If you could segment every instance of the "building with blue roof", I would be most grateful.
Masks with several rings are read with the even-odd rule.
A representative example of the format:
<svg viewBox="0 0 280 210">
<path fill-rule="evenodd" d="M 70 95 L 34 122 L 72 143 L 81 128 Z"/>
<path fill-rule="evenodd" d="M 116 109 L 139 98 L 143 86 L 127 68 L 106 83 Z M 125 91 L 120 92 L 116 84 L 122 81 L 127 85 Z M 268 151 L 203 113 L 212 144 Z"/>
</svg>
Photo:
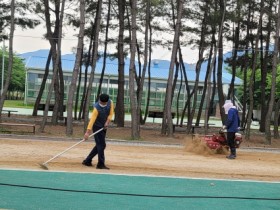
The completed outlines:
<svg viewBox="0 0 280 210">
<path fill-rule="evenodd" d="M 37 50 L 39 51 L 30 52 L 19 55 L 24 61 L 26 69 L 26 80 L 25 101 L 27 104 L 34 103 L 41 85 L 49 52 L 49 50 Z M 166 90 L 167 80 L 169 73 L 170 60 L 152 60 L 151 67 L 151 94 L 150 105 L 151 109 L 157 109 L 162 110 L 164 102 Z M 107 58 L 106 61 L 106 65 L 104 77 L 102 85 L 102 92 L 108 93 L 114 101 L 116 101 L 118 86 L 118 60 Z M 75 62 L 75 54 L 66 54 L 62 56 L 62 66 L 65 84 L 65 101 L 67 101 L 68 89 L 71 82 L 72 74 Z M 94 80 L 93 85 L 92 100 L 96 99 L 97 90 L 103 65 L 103 57 L 100 57 L 96 64 Z M 191 90 L 196 78 L 195 64 L 189 64 L 185 63 L 185 67 Z M 202 93 L 206 74 L 207 62 L 202 63 L 201 72 L 199 78 L 199 96 Z M 187 97 L 184 82 L 183 82 L 180 93 L 179 108 L 183 108 Z M 232 75 L 224 70 L 222 77 L 223 84 L 226 91 L 231 81 Z M 130 59 L 126 58 L 125 63 L 125 90 L 129 91 L 128 83 Z M 179 72 L 177 86 L 174 95 L 179 94 L 179 88 L 182 75 Z M 148 85 L 146 80 L 144 87 L 143 101 L 146 101 L 147 91 Z M 129 93 L 127 92 L 125 100 L 126 107 L 129 109 Z M 242 80 L 238 78 L 235 79 L 236 85 L 242 85 Z M 45 88 L 45 92 L 43 95 L 43 100 L 47 94 L 48 88 Z M 85 72 L 84 66 L 82 69 L 83 77 Z M 176 100 L 174 100 L 174 107 L 176 107 Z M 135 68 L 139 69 L 137 62 Z M 91 72 L 90 66 L 87 72 Z M 50 70 L 50 78 L 53 72 Z M 148 77 L 148 73 L 146 70 L 146 77 Z M 79 93 L 82 94 L 82 89 Z M 137 73 L 140 73 L 137 69 Z M 50 64 L 50 69 L 52 68 Z"/>
</svg>

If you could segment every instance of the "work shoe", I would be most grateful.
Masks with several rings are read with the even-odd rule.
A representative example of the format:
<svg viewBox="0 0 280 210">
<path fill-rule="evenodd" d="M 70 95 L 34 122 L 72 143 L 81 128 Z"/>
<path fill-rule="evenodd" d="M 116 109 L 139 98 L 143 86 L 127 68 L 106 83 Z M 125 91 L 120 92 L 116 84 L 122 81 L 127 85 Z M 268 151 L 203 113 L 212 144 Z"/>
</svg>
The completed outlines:
<svg viewBox="0 0 280 210">
<path fill-rule="evenodd" d="M 105 169 L 109 170 L 110 168 L 105 165 L 100 165 L 102 166 L 98 165 L 97 164 L 96 169 Z"/>
<path fill-rule="evenodd" d="M 91 162 L 86 162 L 85 160 L 81 163 L 86 166 L 91 167 L 93 166 Z"/>
<path fill-rule="evenodd" d="M 226 158 L 231 159 L 235 159 L 237 157 L 234 155 L 228 155 L 230 156 L 226 156 Z"/>
</svg>

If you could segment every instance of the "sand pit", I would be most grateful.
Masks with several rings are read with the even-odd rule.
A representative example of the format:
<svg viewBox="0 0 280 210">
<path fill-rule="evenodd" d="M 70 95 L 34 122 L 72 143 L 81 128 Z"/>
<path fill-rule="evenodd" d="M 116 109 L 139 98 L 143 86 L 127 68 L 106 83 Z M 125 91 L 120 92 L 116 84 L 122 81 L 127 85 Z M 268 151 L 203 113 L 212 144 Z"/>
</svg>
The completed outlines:
<svg viewBox="0 0 280 210">
<path fill-rule="evenodd" d="M 229 160 L 225 158 L 225 154 L 216 154 L 204 148 L 195 147 L 194 145 L 165 145 L 147 144 L 143 145 L 139 144 L 129 144 L 111 141 L 108 141 L 106 151 L 106 163 L 110 168 L 110 170 L 99 170 L 94 167 L 84 167 L 81 163 L 93 146 L 93 142 L 85 142 L 79 145 L 48 164 L 49 170 L 56 171 L 68 171 L 96 173 L 104 173 L 144 175 L 167 176 L 207 178 L 238 179 L 276 181 L 280 180 L 280 153 L 258 152 L 248 152 L 237 150 L 238 157 L 234 160 Z M 0 141 L 0 167 L 3 169 L 23 169 L 42 170 L 37 163 L 43 163 L 77 142 L 73 141 L 60 141 L 19 139 L 9 138 L 2 138 Z M 96 157 L 93 164 L 96 165 Z"/>
</svg>

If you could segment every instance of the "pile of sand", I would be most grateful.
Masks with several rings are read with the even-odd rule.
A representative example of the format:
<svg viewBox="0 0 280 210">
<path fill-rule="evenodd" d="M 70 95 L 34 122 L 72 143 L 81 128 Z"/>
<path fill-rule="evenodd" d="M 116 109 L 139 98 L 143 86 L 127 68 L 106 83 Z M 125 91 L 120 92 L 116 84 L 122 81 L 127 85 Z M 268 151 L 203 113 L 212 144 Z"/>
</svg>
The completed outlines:
<svg viewBox="0 0 280 210">
<path fill-rule="evenodd" d="M 203 136 L 195 135 L 192 141 L 188 141 L 185 145 L 185 150 L 188 152 L 190 152 L 203 155 L 223 154 L 227 154 L 228 152 L 228 150 L 226 148 L 222 147 L 218 149 L 214 150 L 215 149 L 211 149 L 205 144 L 207 143 L 203 140 Z"/>
</svg>

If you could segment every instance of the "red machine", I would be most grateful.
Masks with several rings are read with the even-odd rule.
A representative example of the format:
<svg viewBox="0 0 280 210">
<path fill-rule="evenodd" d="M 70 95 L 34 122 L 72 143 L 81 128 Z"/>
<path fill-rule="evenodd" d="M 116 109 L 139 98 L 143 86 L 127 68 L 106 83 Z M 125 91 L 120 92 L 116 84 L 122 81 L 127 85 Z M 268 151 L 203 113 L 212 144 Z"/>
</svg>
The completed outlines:
<svg viewBox="0 0 280 210">
<path fill-rule="evenodd" d="M 221 149 L 223 147 L 227 149 L 229 148 L 227 144 L 226 135 L 225 136 L 226 130 L 221 129 L 218 135 L 214 134 L 212 135 L 208 135 L 204 136 L 202 140 L 203 140 L 207 143 L 206 144 L 210 149 L 217 150 Z M 242 135 L 240 133 L 236 133 L 235 138 L 235 147 L 238 148 L 242 142 Z"/>
</svg>

